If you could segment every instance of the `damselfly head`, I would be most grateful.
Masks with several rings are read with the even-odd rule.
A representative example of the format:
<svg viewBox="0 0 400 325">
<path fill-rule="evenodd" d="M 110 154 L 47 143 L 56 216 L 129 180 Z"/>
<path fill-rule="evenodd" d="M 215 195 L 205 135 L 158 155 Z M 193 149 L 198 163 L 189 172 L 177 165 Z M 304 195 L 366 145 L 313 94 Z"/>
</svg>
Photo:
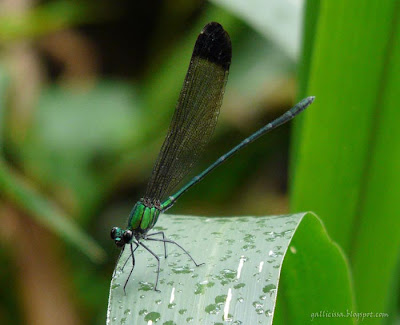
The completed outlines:
<svg viewBox="0 0 400 325">
<path fill-rule="evenodd" d="M 124 232 L 121 228 L 117 227 L 113 227 L 110 234 L 111 238 L 113 239 L 115 243 L 118 247 L 122 247 L 125 243 L 123 239 Z"/>
<path fill-rule="evenodd" d="M 131 230 L 124 230 L 118 227 L 113 227 L 111 231 L 111 237 L 114 241 L 117 246 L 120 247 L 124 246 L 125 244 L 129 244 L 131 241 L 133 237 L 133 234 Z"/>
</svg>

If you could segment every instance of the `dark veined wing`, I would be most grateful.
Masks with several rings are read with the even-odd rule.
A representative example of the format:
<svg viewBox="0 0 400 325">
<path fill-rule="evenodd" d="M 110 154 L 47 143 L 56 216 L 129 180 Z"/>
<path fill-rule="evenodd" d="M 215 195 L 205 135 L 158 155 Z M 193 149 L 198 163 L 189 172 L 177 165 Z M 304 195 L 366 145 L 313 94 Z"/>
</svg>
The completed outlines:
<svg viewBox="0 0 400 325">
<path fill-rule="evenodd" d="M 231 42 L 229 36 L 220 24 L 213 22 L 206 25 L 198 37 L 195 45 L 190 63 L 168 133 L 159 154 L 146 190 L 146 197 L 153 200 L 162 200 L 173 191 L 180 182 L 188 173 L 203 151 L 215 129 L 223 97 L 231 60 Z"/>
</svg>

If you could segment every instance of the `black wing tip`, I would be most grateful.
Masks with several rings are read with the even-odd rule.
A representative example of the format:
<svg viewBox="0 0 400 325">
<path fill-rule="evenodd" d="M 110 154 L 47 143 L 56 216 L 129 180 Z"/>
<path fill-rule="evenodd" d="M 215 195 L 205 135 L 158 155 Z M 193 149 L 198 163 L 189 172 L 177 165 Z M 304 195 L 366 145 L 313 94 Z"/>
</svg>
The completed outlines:
<svg viewBox="0 0 400 325">
<path fill-rule="evenodd" d="M 232 51 L 231 41 L 228 34 L 219 23 L 215 22 L 209 22 L 203 29 L 197 39 L 193 52 L 193 57 L 198 57 L 202 58 L 219 65 L 225 70 L 229 70 L 230 65 L 231 61 Z"/>
</svg>

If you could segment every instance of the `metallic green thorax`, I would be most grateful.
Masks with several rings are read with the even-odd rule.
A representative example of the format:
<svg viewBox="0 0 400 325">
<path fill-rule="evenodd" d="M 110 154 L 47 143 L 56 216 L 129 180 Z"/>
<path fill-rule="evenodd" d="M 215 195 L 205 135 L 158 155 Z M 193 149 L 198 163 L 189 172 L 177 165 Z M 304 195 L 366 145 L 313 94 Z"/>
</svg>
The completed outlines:
<svg viewBox="0 0 400 325">
<path fill-rule="evenodd" d="M 145 234 L 154 226 L 158 219 L 160 213 L 161 208 L 158 204 L 154 205 L 144 200 L 141 200 L 136 203 L 129 216 L 128 225 L 128 229 L 129 229 L 138 234 Z"/>
</svg>

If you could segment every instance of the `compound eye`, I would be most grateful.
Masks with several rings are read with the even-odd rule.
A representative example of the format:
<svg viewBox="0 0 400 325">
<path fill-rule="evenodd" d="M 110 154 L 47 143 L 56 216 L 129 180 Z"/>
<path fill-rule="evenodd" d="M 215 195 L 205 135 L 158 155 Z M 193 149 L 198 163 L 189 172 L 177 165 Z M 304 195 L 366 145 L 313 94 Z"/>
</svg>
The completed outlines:
<svg viewBox="0 0 400 325">
<path fill-rule="evenodd" d="M 132 240 L 133 234 L 131 230 L 126 230 L 123 235 L 123 240 L 125 243 L 129 243 Z"/>
<path fill-rule="evenodd" d="M 119 232 L 119 228 L 117 227 L 113 227 L 111 231 L 110 235 L 113 240 L 117 237 L 117 235 Z"/>
</svg>

